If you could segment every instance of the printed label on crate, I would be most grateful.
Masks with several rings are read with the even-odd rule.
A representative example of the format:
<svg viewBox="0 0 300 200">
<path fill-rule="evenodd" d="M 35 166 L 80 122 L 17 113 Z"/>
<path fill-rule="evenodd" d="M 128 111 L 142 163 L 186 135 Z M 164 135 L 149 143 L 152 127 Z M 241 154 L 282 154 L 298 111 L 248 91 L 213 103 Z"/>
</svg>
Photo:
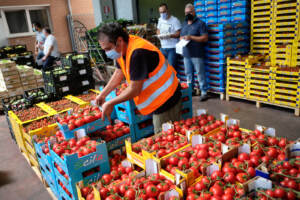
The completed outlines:
<svg viewBox="0 0 300 200">
<path fill-rule="evenodd" d="M 81 69 L 83 70 L 79 70 L 79 74 L 82 75 L 87 74 L 87 73 L 86 69 Z"/>
<path fill-rule="evenodd" d="M 258 130 L 263 133 L 266 128 L 267 127 L 265 127 L 261 125 L 255 125 L 255 129 Z"/>
<path fill-rule="evenodd" d="M 82 86 L 84 86 L 89 85 L 89 81 L 87 80 L 83 81 L 82 82 Z"/>
<path fill-rule="evenodd" d="M 239 125 L 240 124 L 240 120 L 234 119 L 228 119 L 226 122 L 226 126 L 229 127 L 233 125 Z"/>
<path fill-rule="evenodd" d="M 251 150 L 250 145 L 248 144 L 244 144 L 238 148 L 238 154 L 243 153 L 245 153 L 250 154 Z"/>
<path fill-rule="evenodd" d="M 175 189 L 171 189 L 173 190 L 170 190 L 164 193 L 164 200 L 168 200 L 172 198 L 170 197 L 178 197 L 179 199 L 179 194 Z"/>
<path fill-rule="evenodd" d="M 203 144 L 204 140 L 203 142 L 203 136 L 198 134 L 197 135 L 193 135 L 192 138 L 192 146 L 194 147 L 198 144 Z"/>
<path fill-rule="evenodd" d="M 86 130 L 84 129 L 80 129 L 76 131 L 76 134 L 77 138 L 81 138 L 86 136 L 87 134 L 86 135 Z"/>
<path fill-rule="evenodd" d="M 65 92 L 69 91 L 69 87 L 67 86 L 63 87 L 62 86 L 62 91 Z"/>
<path fill-rule="evenodd" d="M 229 150 L 229 146 L 225 144 L 222 143 L 222 147 L 221 145 L 222 150 L 222 154 L 224 154 L 228 152 Z"/>
<path fill-rule="evenodd" d="M 207 167 L 207 169 L 206 174 L 207 172 L 207 176 L 211 176 L 211 174 L 215 171 L 219 170 L 219 166 L 215 164 L 213 164 Z"/>
<path fill-rule="evenodd" d="M 158 173 L 158 163 L 152 159 L 148 159 L 145 161 L 146 169 L 146 175 L 149 176 L 153 174 Z"/>
<path fill-rule="evenodd" d="M 272 189 L 272 181 L 261 177 L 258 178 L 254 181 L 249 183 L 248 187 L 249 191 L 251 191 L 259 189 Z"/>
<path fill-rule="evenodd" d="M 205 109 L 198 109 L 197 111 L 197 115 L 200 116 L 203 114 L 207 114 L 207 110 Z"/>
<path fill-rule="evenodd" d="M 67 76 L 60 76 L 59 79 L 60 81 L 64 81 L 67 80 Z"/>
<path fill-rule="evenodd" d="M 274 137 L 276 136 L 276 132 L 275 128 L 268 127 L 270 128 L 267 128 L 264 132 L 266 135 Z"/>
<path fill-rule="evenodd" d="M 300 156 L 300 141 L 296 142 L 296 143 L 291 145 L 290 149 L 290 153 L 292 157 L 299 156 Z"/>
<path fill-rule="evenodd" d="M 225 123 L 228 119 L 228 115 L 227 115 L 223 113 L 221 113 L 220 116 L 221 121 Z"/>
<path fill-rule="evenodd" d="M 84 60 L 82 59 L 78 59 L 77 62 L 79 64 L 84 64 Z"/>
<path fill-rule="evenodd" d="M 174 125 L 170 123 L 164 123 L 162 126 L 162 130 L 166 132 L 166 131 L 170 129 L 174 129 Z"/>
</svg>

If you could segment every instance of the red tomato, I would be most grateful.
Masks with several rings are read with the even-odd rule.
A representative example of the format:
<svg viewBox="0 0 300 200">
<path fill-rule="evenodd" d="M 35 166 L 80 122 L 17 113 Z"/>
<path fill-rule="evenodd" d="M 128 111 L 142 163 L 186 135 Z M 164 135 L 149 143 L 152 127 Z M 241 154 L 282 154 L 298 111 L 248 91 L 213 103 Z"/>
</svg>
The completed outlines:
<svg viewBox="0 0 300 200">
<path fill-rule="evenodd" d="M 147 197 L 153 197 L 154 198 L 158 196 L 159 192 L 156 186 L 154 185 L 149 185 L 144 189 L 146 189 L 146 193 Z"/>
</svg>

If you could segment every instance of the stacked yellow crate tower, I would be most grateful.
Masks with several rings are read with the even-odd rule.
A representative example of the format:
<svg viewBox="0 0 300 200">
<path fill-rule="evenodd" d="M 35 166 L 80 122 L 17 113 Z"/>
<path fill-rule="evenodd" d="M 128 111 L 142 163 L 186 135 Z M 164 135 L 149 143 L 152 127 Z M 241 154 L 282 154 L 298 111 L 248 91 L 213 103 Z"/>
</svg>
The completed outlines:
<svg viewBox="0 0 300 200">
<path fill-rule="evenodd" d="M 227 99 L 233 97 L 256 101 L 258 106 L 262 103 L 270 104 L 290 108 L 295 110 L 295 115 L 299 116 L 300 104 L 300 34 L 299 30 L 300 18 L 300 0 L 251 0 L 251 55 L 243 58 L 237 56 L 236 58 L 228 58 L 227 67 Z"/>
</svg>

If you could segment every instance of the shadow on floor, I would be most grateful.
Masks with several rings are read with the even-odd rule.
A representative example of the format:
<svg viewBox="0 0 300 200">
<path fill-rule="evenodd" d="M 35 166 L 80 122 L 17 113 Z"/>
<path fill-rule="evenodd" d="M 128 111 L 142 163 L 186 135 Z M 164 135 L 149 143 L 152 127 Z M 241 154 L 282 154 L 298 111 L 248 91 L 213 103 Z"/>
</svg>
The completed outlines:
<svg viewBox="0 0 300 200">
<path fill-rule="evenodd" d="M 5 185 L 8 184 L 12 183 L 13 181 L 11 178 L 11 172 L 4 171 L 0 171 L 0 187 Z"/>
</svg>

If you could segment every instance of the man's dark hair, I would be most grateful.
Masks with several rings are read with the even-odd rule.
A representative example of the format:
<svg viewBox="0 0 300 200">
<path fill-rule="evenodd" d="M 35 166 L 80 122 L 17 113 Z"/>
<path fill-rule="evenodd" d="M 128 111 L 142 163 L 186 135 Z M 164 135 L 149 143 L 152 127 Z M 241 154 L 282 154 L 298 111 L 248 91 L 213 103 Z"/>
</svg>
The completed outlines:
<svg viewBox="0 0 300 200">
<path fill-rule="evenodd" d="M 167 11 L 168 9 L 168 5 L 165 3 L 161 3 L 159 6 L 159 8 L 164 6 L 166 9 Z"/>
<path fill-rule="evenodd" d="M 45 32 L 49 34 L 51 34 L 51 29 L 48 27 L 44 27 Z"/>
<path fill-rule="evenodd" d="M 128 42 L 129 40 L 129 36 L 126 30 L 118 23 L 106 23 L 108 24 L 104 24 L 99 30 L 97 36 L 97 40 L 101 40 L 103 39 L 103 35 L 109 38 L 109 42 L 116 44 L 118 37 L 122 37 L 125 42 Z"/>
<path fill-rule="evenodd" d="M 33 25 L 39 28 L 42 28 L 41 24 L 38 22 L 33 22 Z"/>
</svg>

